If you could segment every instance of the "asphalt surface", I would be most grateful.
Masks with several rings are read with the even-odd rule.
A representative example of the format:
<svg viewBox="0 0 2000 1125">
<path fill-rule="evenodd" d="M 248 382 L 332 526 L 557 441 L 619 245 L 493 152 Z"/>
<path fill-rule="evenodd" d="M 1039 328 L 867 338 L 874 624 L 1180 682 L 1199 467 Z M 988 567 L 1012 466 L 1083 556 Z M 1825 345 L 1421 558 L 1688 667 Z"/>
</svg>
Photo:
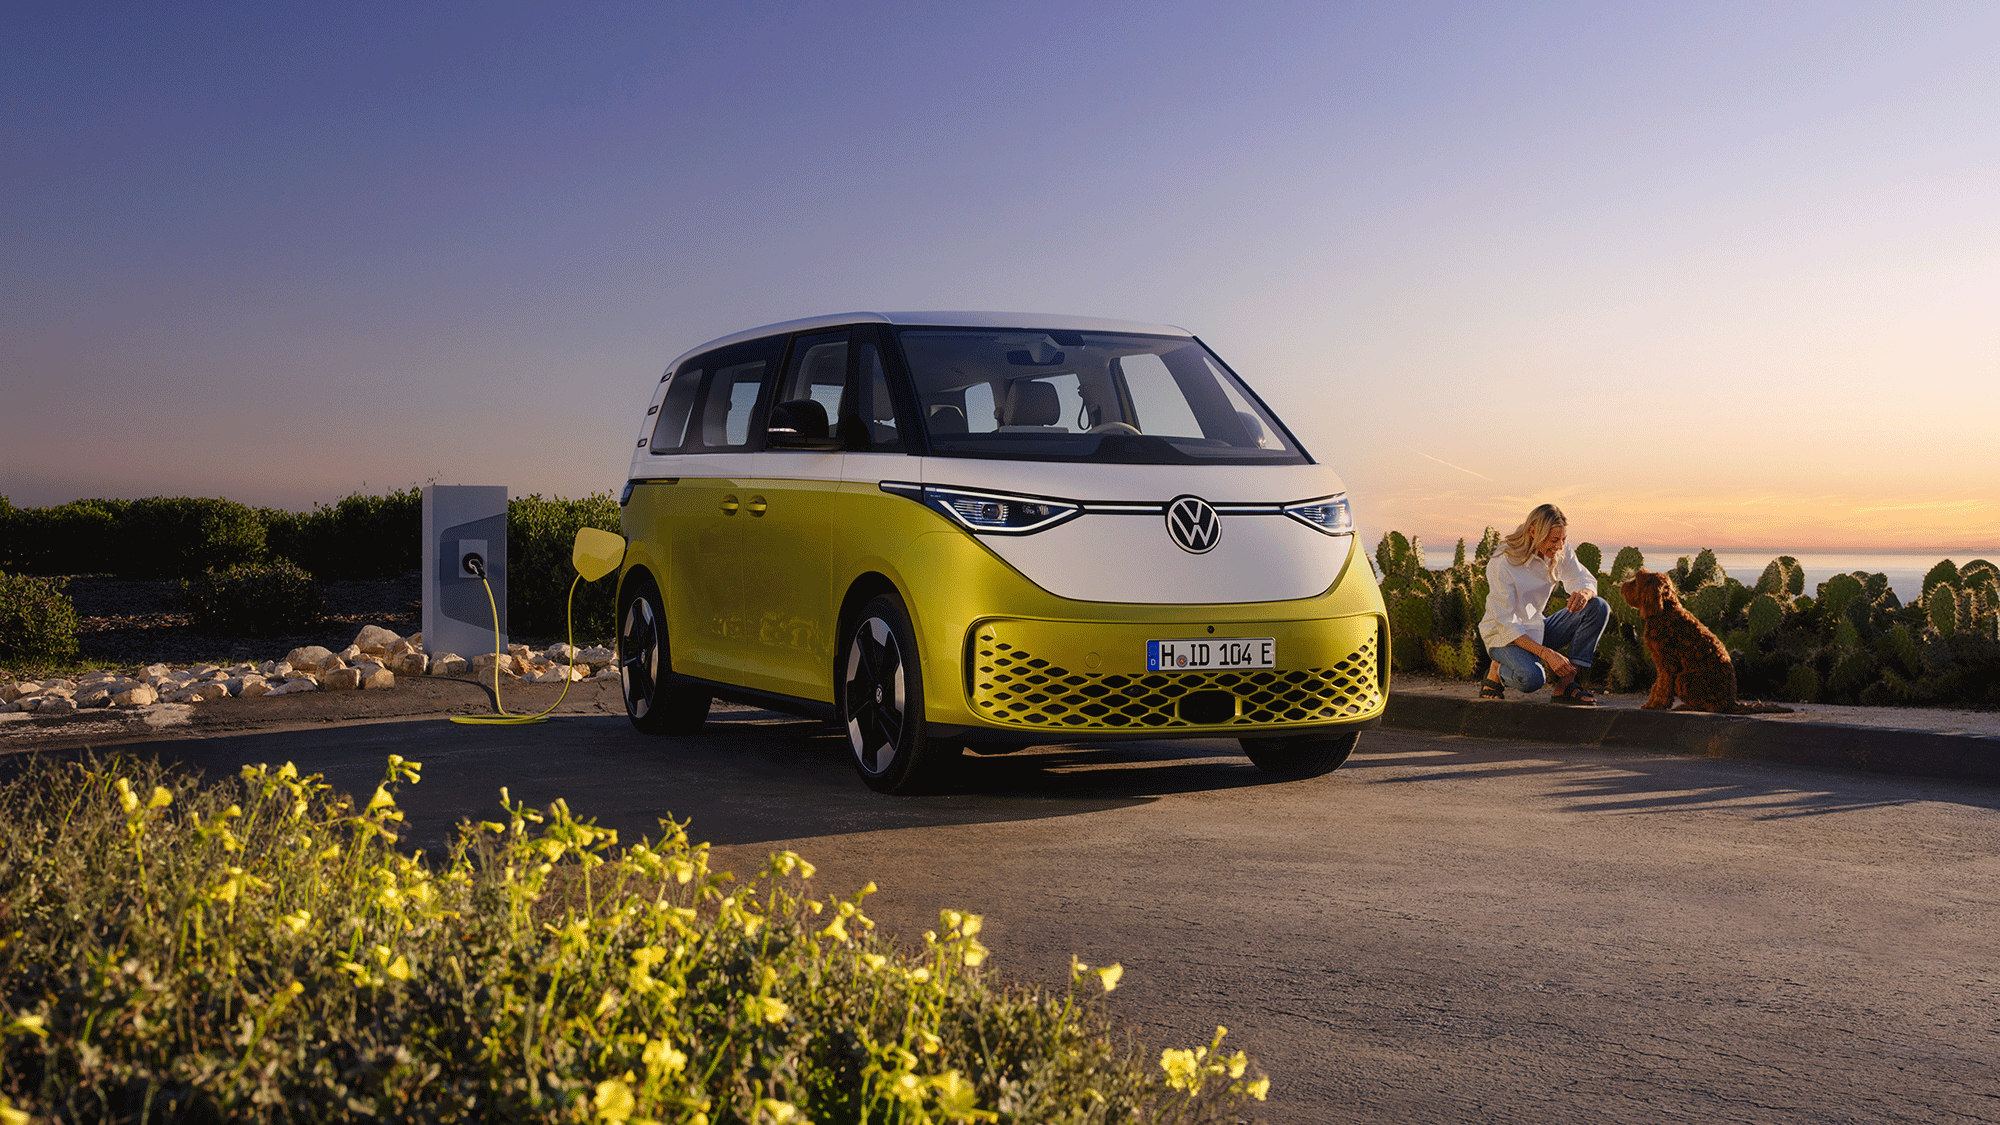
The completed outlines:
<svg viewBox="0 0 2000 1125">
<path fill-rule="evenodd" d="M 216 706 L 102 743 L 226 773 L 246 762 L 291 760 L 354 792 L 372 787 L 389 752 L 424 761 L 424 782 L 402 794 L 415 843 L 441 844 L 457 819 L 492 817 L 501 784 L 532 804 L 557 798 L 634 838 L 674 815 L 741 873 L 787 846 L 814 860 L 829 894 L 877 881 L 869 912 L 895 933 L 918 934 L 947 906 L 985 913 L 995 970 L 1037 984 L 1063 982 L 1071 955 L 1129 970 L 1109 1004 L 1153 1047 L 1202 1043 L 1222 1023 L 1274 1079 L 1267 1121 L 2000 1121 L 2000 958 L 2000 788 L 1548 739 L 1499 739 L 1391 728 L 1370 732 L 1344 769 L 1313 781 L 1272 783 L 1225 744 L 1162 741 L 969 759 L 955 792 L 915 798 L 883 798 L 858 783 L 836 732 L 766 712 L 726 709 L 695 739 L 651 739 L 634 733 L 602 685 L 577 685 L 559 719 L 532 727 L 464 727 L 438 716 L 488 705 L 480 690 L 463 682 L 380 696 L 361 722 L 334 696 L 288 715 Z M 509 689 L 510 711 L 545 705 L 553 688 Z"/>
</svg>

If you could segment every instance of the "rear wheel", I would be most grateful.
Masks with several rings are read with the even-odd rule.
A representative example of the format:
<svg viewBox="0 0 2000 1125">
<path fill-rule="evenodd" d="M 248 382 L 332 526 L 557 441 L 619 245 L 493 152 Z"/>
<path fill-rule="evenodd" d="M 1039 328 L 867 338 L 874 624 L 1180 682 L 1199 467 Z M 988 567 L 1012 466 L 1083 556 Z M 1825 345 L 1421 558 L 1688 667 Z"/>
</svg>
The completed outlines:
<svg viewBox="0 0 2000 1125">
<path fill-rule="evenodd" d="M 649 734 L 687 734 L 698 730 L 704 722 L 712 700 L 706 692 L 672 673 L 664 603 L 656 583 L 642 572 L 628 580 L 620 600 L 618 655 L 622 689 L 628 715 L 636 729 Z"/>
<path fill-rule="evenodd" d="M 846 634 L 840 670 L 839 710 L 858 772 L 869 787 L 887 793 L 919 792 L 945 778 L 959 756 L 960 745 L 930 740 L 925 734 L 922 674 L 914 633 L 900 597 L 884 593 L 868 602 Z"/>
<path fill-rule="evenodd" d="M 1280 777 L 1303 778 L 1320 776 L 1337 770 L 1349 758 L 1358 740 L 1359 730 L 1337 734 L 1265 739 L 1239 739 L 1244 752 L 1260 770 Z"/>
</svg>

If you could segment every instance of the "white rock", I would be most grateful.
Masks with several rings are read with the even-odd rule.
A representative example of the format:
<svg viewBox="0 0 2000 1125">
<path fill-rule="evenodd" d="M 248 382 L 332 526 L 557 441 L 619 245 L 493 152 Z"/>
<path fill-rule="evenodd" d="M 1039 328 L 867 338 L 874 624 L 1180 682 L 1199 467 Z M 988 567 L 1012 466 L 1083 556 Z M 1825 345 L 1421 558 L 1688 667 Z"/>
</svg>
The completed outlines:
<svg viewBox="0 0 2000 1125">
<path fill-rule="evenodd" d="M 230 697 L 230 693 L 226 685 L 219 681 L 203 681 L 168 696 L 169 702 L 184 703 L 202 703 Z"/>
<path fill-rule="evenodd" d="M 36 714 L 51 715 L 73 713 L 79 709 L 77 702 L 72 698 L 66 695 L 51 694 L 42 697 L 42 701 L 36 709 Z"/>
<path fill-rule="evenodd" d="M 429 661 L 425 655 L 418 651 L 405 650 L 388 656 L 385 666 L 396 675 L 423 675 L 427 670 Z"/>
<path fill-rule="evenodd" d="M 246 678 L 235 693 L 238 697 L 247 699 L 260 697 L 273 691 L 271 685 L 265 680 L 261 678 Z"/>
<path fill-rule="evenodd" d="M 41 681 L 40 686 L 44 691 L 58 691 L 66 693 L 74 692 L 76 686 L 74 682 L 68 679 L 56 678 Z"/>
<path fill-rule="evenodd" d="M 360 630 L 353 642 L 353 646 L 358 652 L 373 655 L 387 655 L 395 644 L 401 643 L 401 636 L 392 631 L 375 625 L 367 625 Z"/>
<path fill-rule="evenodd" d="M 289 680 L 271 690 L 266 694 L 275 695 L 315 691 L 319 690 L 319 686 L 314 677 L 310 676 L 302 676 Z"/>
<path fill-rule="evenodd" d="M 109 686 L 94 683 L 82 688 L 74 698 L 79 708 L 98 708 L 108 706 L 112 697 L 115 693 Z"/>
<path fill-rule="evenodd" d="M 267 692 L 269 688 L 268 682 L 260 675 L 253 673 L 232 677 L 222 682 L 232 696 L 239 697 L 253 697 L 264 692 L 249 692 L 245 690 L 255 685 L 261 685 Z"/>
<path fill-rule="evenodd" d="M 356 668 L 346 667 L 323 673 L 320 679 L 321 690 L 342 691 L 357 690 L 361 687 L 362 675 Z"/>
<path fill-rule="evenodd" d="M 593 681 L 598 681 L 619 678 L 619 670 L 614 666 L 606 666 L 589 678 Z"/>
<path fill-rule="evenodd" d="M 493 653 L 481 653 L 472 658 L 471 669 L 475 674 L 490 672 L 497 664 L 501 672 L 511 676 L 520 676 L 520 668 L 516 658 L 513 654 L 497 655 Z"/>
<path fill-rule="evenodd" d="M 142 680 L 148 677 L 161 677 L 172 671 L 171 665 L 163 663 L 157 663 L 146 666 L 139 675 Z"/>
<path fill-rule="evenodd" d="M 351 644 L 339 653 L 340 659 L 350 665 L 363 658 L 364 652 L 357 646 Z"/>
<path fill-rule="evenodd" d="M 330 662 L 338 659 L 332 651 L 322 646 L 313 645 L 293 650 L 284 658 L 284 662 L 289 664 L 296 670 L 310 670 L 315 671 L 327 666 Z"/>
<path fill-rule="evenodd" d="M 373 671 L 364 674 L 360 686 L 365 690 L 380 690 L 393 689 L 396 681 L 395 673 L 380 665 L 363 665 L 359 667 L 372 667 Z"/>
<path fill-rule="evenodd" d="M 585 677 L 580 670 L 573 673 L 567 665 L 549 666 L 529 677 L 530 682 L 541 683 L 559 683 L 573 679 L 580 680 Z"/>
<path fill-rule="evenodd" d="M 148 706 L 159 701 L 159 694 L 153 687 L 143 683 L 112 696 L 109 705 L 116 708 L 127 708 Z"/>
<path fill-rule="evenodd" d="M 12 682 L 0 686 L 0 702 L 12 703 L 24 696 L 32 693 L 38 685 L 31 685 L 19 682 Z"/>
<path fill-rule="evenodd" d="M 448 652 L 431 659 L 425 673 L 434 676 L 461 675 L 469 671 L 469 663 L 462 657 Z"/>
<path fill-rule="evenodd" d="M 578 652 L 577 659 L 580 663 L 600 664 L 612 661 L 616 658 L 616 653 L 610 648 L 600 645 L 587 647 Z"/>
</svg>

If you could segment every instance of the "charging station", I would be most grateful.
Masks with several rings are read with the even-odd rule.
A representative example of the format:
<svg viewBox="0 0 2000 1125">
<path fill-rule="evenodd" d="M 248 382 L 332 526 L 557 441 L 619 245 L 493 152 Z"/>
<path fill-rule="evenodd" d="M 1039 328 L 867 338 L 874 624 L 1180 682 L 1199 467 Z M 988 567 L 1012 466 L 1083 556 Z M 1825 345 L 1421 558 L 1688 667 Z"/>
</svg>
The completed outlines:
<svg viewBox="0 0 2000 1125">
<path fill-rule="evenodd" d="M 503 652 L 507 631 L 506 560 L 508 490 L 505 486 L 428 486 L 423 489 L 423 563 L 422 614 L 425 650 L 433 656 L 450 652 L 466 658 L 495 650 L 495 609 Z M 486 585 L 491 587 L 492 601 L 488 600 Z M 487 583 L 479 581 L 482 568 Z"/>
</svg>

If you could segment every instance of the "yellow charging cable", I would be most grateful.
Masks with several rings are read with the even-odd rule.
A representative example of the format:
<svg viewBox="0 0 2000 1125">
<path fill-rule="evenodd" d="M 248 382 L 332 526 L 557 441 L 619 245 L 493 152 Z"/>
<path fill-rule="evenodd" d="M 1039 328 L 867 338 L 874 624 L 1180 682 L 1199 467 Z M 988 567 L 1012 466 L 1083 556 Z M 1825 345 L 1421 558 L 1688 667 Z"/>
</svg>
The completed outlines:
<svg viewBox="0 0 2000 1125">
<path fill-rule="evenodd" d="M 566 600 L 566 640 L 569 662 L 563 689 L 557 700 L 540 713 L 517 715 L 506 712 L 500 701 L 501 663 L 507 657 L 499 627 L 496 601 L 482 565 L 477 572 L 487 595 L 493 619 L 495 637 L 494 692 L 495 712 L 490 714 L 452 717 L 451 722 L 476 725 L 524 725 L 542 722 L 562 704 L 575 677 L 575 659 L 573 606 L 576 587 L 586 579 L 594 581 L 611 572 L 622 559 L 625 541 L 613 533 L 587 527 L 579 530 L 573 546 L 572 562 L 578 572 Z"/>
</svg>

